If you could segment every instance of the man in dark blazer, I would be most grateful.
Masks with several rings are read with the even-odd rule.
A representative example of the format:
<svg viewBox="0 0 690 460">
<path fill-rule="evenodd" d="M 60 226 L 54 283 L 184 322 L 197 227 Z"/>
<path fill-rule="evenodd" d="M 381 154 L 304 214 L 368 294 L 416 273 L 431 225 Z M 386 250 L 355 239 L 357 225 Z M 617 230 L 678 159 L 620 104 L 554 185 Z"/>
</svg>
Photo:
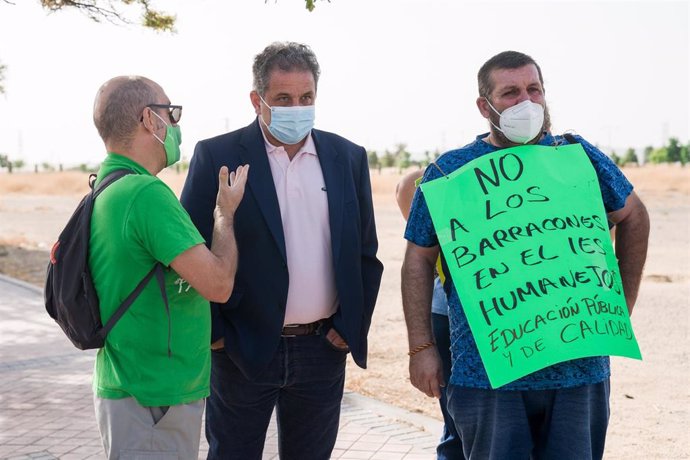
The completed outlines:
<svg viewBox="0 0 690 460">
<path fill-rule="evenodd" d="M 219 167 L 226 165 L 233 171 L 240 165 L 251 166 L 245 197 L 235 214 L 234 227 L 239 253 L 238 269 L 231 298 L 224 304 L 213 303 L 211 393 L 206 406 L 206 430 L 210 459 L 260 459 L 271 414 L 276 408 L 280 456 L 284 459 L 329 459 L 336 440 L 348 351 L 359 366 L 366 367 L 367 336 L 384 266 L 375 256 L 378 249 L 366 150 L 335 134 L 313 129 L 315 96 L 320 70 L 315 56 L 308 46 L 290 42 L 271 44 L 254 59 L 254 88 L 249 95 L 258 118 L 247 127 L 197 143 L 181 200 L 206 241 L 211 244 Z"/>
</svg>

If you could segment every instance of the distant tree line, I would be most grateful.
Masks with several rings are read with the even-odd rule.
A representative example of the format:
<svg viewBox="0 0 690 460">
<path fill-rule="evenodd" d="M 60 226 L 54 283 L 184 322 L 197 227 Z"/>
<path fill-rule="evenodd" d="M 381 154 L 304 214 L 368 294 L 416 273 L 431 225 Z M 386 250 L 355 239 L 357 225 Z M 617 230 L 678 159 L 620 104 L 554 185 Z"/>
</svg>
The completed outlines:
<svg viewBox="0 0 690 460">
<path fill-rule="evenodd" d="M 412 158 L 412 154 L 408 149 L 407 145 L 403 143 L 398 143 L 392 151 L 387 149 L 381 154 L 373 150 L 368 151 L 368 161 L 370 169 L 379 171 L 383 168 L 388 168 L 395 167 L 401 172 L 411 166 L 416 166 L 419 168 L 424 168 L 437 158 L 441 153 L 437 150 L 433 152 L 428 151 L 424 151 L 422 159 L 416 160 Z"/>
<path fill-rule="evenodd" d="M 670 138 L 667 145 L 657 148 L 650 146 L 646 147 L 639 153 L 633 148 L 628 148 L 625 153 L 620 156 L 613 150 L 610 154 L 611 159 L 619 166 L 636 165 L 647 163 L 657 164 L 662 163 L 679 163 L 683 166 L 690 161 L 690 142 L 682 146 L 677 138 Z M 432 152 L 427 150 L 422 153 L 421 159 L 413 159 L 407 145 L 403 143 L 398 143 L 393 150 L 386 149 L 382 154 L 374 150 L 367 151 L 369 168 L 380 172 L 382 168 L 397 168 L 400 173 L 411 166 L 425 168 L 441 154 L 438 149 Z M 71 171 L 94 172 L 98 171 L 99 165 L 92 165 L 84 163 L 64 169 L 62 164 L 54 164 L 47 162 L 32 165 L 34 172 L 53 172 L 67 170 Z M 26 168 L 26 161 L 19 159 L 10 159 L 7 154 L 0 154 L 0 169 L 6 169 L 9 173 Z M 184 159 L 172 168 L 179 173 L 187 170 L 189 166 L 188 160 Z"/>
<path fill-rule="evenodd" d="M 634 148 L 628 148 L 623 155 L 618 155 L 614 150 L 610 154 L 611 159 L 619 166 L 636 165 L 647 163 L 657 164 L 662 163 L 679 163 L 683 166 L 690 161 L 690 143 L 682 145 L 677 138 L 670 138 L 667 145 L 659 148 L 648 146 L 638 153 Z M 393 150 L 386 149 L 382 154 L 373 150 L 367 152 L 370 169 L 379 171 L 383 168 L 389 168 L 394 167 L 401 171 L 411 166 L 422 168 L 427 166 L 439 156 L 440 152 L 437 150 L 433 152 L 425 151 L 421 159 L 417 160 L 412 159 L 412 155 L 405 143 L 398 143 Z"/>
<path fill-rule="evenodd" d="M 650 146 L 645 147 L 641 152 L 639 156 L 634 148 L 628 148 L 624 154 L 620 156 L 614 151 L 611 152 L 610 157 L 616 164 L 620 166 L 649 163 L 657 164 L 664 163 L 679 163 L 684 166 L 690 159 L 690 142 L 682 146 L 677 138 L 669 138 L 667 145 L 657 148 Z"/>
<path fill-rule="evenodd" d="M 33 173 L 46 172 L 52 172 L 75 171 L 87 173 L 96 173 L 100 168 L 100 164 L 94 164 L 80 163 L 82 164 L 66 167 L 62 163 L 56 164 L 47 162 L 33 164 Z M 26 169 L 27 165 L 25 161 L 20 159 L 10 160 L 7 154 L 0 154 L 0 170 L 5 169 L 9 173 Z M 170 168 L 179 173 L 189 170 L 189 160 L 183 159 Z"/>
</svg>

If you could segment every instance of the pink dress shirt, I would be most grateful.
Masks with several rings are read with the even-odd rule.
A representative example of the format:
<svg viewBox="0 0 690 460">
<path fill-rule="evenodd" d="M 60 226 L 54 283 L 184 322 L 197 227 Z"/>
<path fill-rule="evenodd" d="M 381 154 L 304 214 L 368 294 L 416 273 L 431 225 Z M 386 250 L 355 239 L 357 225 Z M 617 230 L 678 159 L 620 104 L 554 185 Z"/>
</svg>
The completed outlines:
<svg viewBox="0 0 690 460">
<path fill-rule="evenodd" d="M 284 325 L 309 323 L 332 316 L 337 309 L 338 303 L 333 264 L 327 195 L 320 162 L 310 133 L 304 145 L 291 160 L 283 147 L 276 147 L 269 142 L 264 134 L 265 145 L 279 204 L 285 241 L 289 278 L 289 284 Z"/>
</svg>

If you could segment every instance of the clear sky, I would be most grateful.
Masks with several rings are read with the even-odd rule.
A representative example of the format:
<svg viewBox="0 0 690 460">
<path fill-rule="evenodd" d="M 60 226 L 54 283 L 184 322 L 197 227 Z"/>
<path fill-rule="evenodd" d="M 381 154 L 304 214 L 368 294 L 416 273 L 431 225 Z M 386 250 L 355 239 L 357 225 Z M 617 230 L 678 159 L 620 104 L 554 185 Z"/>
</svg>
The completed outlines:
<svg viewBox="0 0 690 460">
<path fill-rule="evenodd" d="M 457 0 L 344 0 L 318 1 L 314 12 L 305 11 L 303 0 L 157 0 L 158 8 L 177 14 L 177 34 L 157 33 L 136 25 L 96 24 L 77 11 L 47 14 L 36 0 L 21 0 L 12 5 L 0 1 L 0 61 L 7 66 L 6 95 L 0 97 L 0 152 L 33 164 L 45 162 L 71 164 L 98 163 L 106 152 L 92 122 L 92 106 L 96 91 L 103 82 L 116 75 L 141 74 L 161 83 L 174 104 L 182 104 L 183 156 L 190 158 L 196 141 L 245 126 L 255 118 L 249 99 L 252 58 L 272 41 L 292 40 L 309 44 L 318 56 L 323 71 L 318 89 L 316 127 L 335 132 L 380 153 L 404 142 L 414 154 L 463 146 L 488 128 L 476 107 L 476 72 L 483 62 L 500 51 L 513 48 L 531 55 L 541 65 L 555 133 L 573 130 L 607 150 L 610 145 L 620 153 L 627 147 L 661 146 L 672 135 L 687 143 L 689 132 L 689 2 L 490 1 L 464 2 Z M 131 10 L 131 17 L 136 23 L 138 10 Z"/>
</svg>

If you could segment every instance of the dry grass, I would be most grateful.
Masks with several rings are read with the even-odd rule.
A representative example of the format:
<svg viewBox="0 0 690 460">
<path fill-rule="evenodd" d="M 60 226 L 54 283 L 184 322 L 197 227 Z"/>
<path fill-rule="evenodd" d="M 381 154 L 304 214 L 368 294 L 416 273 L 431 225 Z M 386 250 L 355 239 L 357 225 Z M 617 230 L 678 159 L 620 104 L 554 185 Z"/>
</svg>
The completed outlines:
<svg viewBox="0 0 690 460">
<path fill-rule="evenodd" d="M 635 186 L 640 191 L 644 193 L 657 193 L 676 192 L 687 195 L 690 194 L 690 166 L 683 167 L 678 164 L 667 164 L 651 165 L 652 164 L 641 167 L 624 167 L 623 171 L 626 176 Z"/>
<path fill-rule="evenodd" d="M 69 171 L 70 172 L 27 173 L 0 174 L 0 194 L 13 193 L 39 195 L 62 195 L 85 194 L 88 190 L 88 173 Z"/>
<path fill-rule="evenodd" d="M 0 174 L 0 196 L 4 194 L 57 195 L 82 195 L 88 192 L 89 173 L 74 171 L 59 172 L 27 173 Z M 160 176 L 178 195 L 184 183 L 185 175 L 165 170 Z"/>
<path fill-rule="evenodd" d="M 80 196 L 88 192 L 89 173 L 73 171 L 61 172 L 27 173 L 23 172 L 10 174 L 0 173 L 0 196 L 7 194 L 52 195 Z M 386 195 L 393 196 L 396 185 L 400 178 L 397 169 L 389 168 L 378 172 L 372 172 L 372 191 L 374 195 Z M 179 197 L 186 177 L 185 173 L 177 173 L 172 170 L 166 170 L 158 175 Z"/>
<path fill-rule="evenodd" d="M 67 172 L 0 174 L 0 196 L 7 193 L 39 195 L 82 195 L 88 191 L 88 173 L 71 171 Z M 690 167 L 683 167 L 679 165 L 662 164 L 658 165 L 646 165 L 642 167 L 627 167 L 623 168 L 624 173 L 639 190 L 652 193 L 661 192 L 671 192 L 690 193 Z M 374 195 L 393 196 L 396 184 L 400 179 L 401 175 L 396 168 L 385 168 L 380 172 L 372 171 L 372 190 Z M 187 175 L 170 170 L 165 170 L 159 176 L 179 195 Z M 413 171 L 413 167 L 402 173 Z"/>
</svg>

